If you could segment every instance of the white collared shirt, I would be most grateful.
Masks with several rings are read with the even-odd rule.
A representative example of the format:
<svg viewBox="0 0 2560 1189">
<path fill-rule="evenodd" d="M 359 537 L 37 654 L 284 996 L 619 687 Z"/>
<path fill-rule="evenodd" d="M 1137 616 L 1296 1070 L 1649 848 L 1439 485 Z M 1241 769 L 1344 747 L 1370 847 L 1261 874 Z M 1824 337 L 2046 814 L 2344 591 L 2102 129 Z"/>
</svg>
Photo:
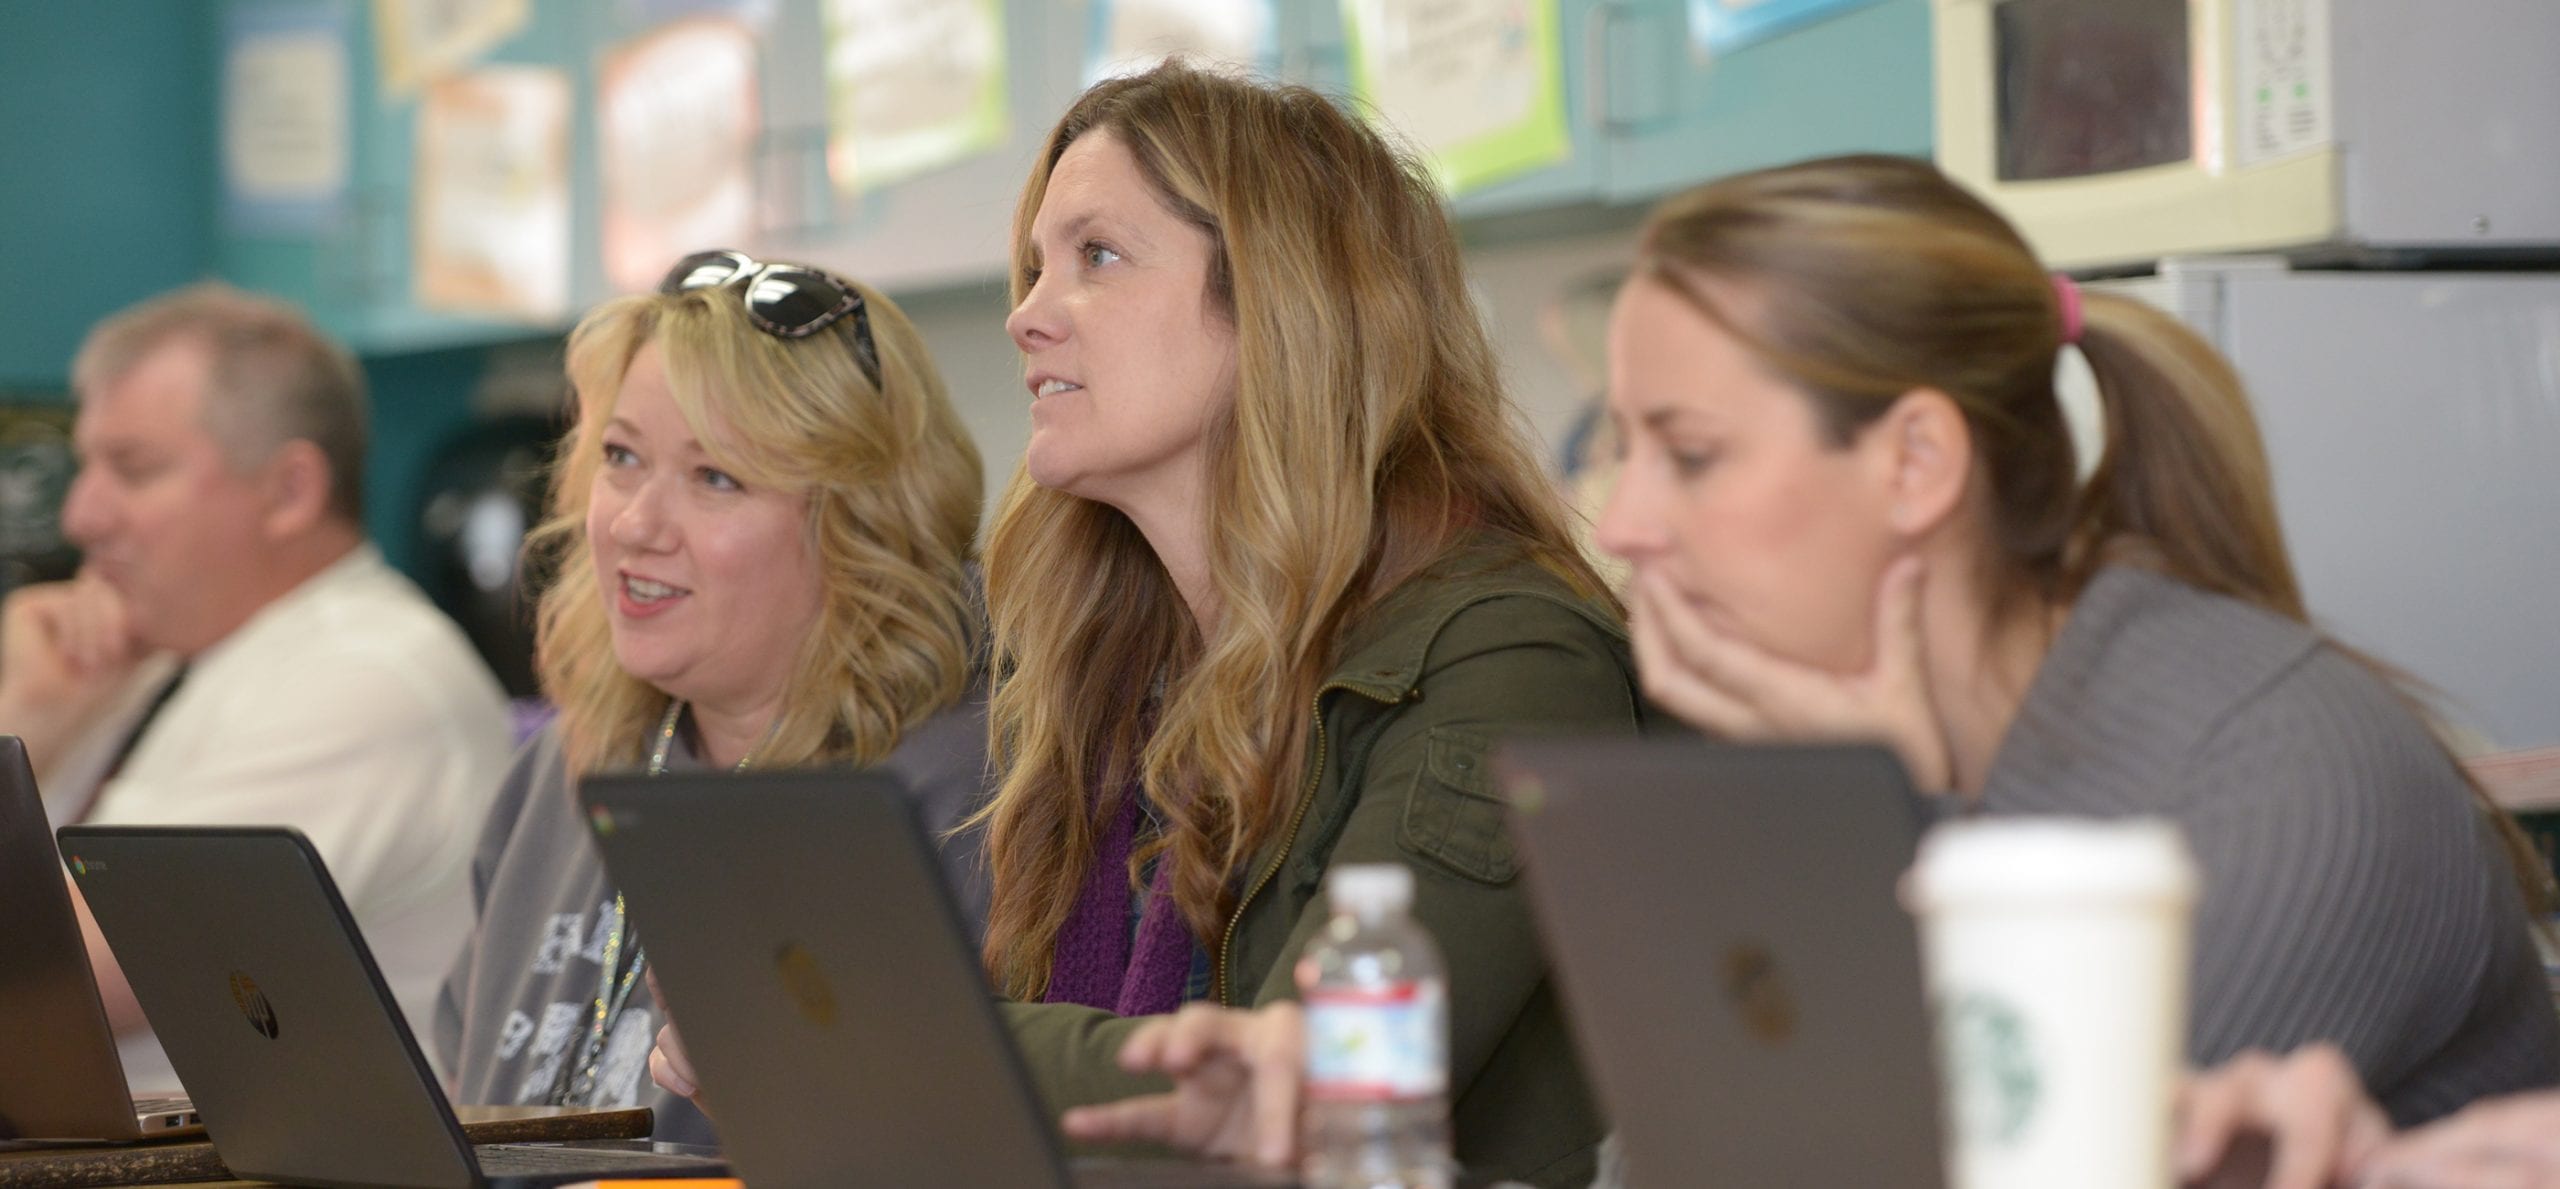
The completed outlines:
<svg viewBox="0 0 2560 1189">
<path fill-rule="evenodd" d="M 504 693 L 461 631 L 366 544 L 269 605 L 188 664 L 186 676 L 112 780 L 99 790 L 86 820 L 95 824 L 291 825 L 306 834 L 322 855 L 393 992 L 421 1035 L 433 1019 L 437 990 L 474 924 L 468 868 L 491 799 L 506 769 L 513 743 Z M 136 1094 L 176 1089 L 176 1079 L 155 1037 L 147 1032 L 126 1037 L 122 1046 L 128 1080 Z M 86 789 L 58 772 L 45 800 L 57 814 L 90 802 Z M 131 728 L 129 716 L 120 716 L 91 735 L 118 743 Z"/>
</svg>

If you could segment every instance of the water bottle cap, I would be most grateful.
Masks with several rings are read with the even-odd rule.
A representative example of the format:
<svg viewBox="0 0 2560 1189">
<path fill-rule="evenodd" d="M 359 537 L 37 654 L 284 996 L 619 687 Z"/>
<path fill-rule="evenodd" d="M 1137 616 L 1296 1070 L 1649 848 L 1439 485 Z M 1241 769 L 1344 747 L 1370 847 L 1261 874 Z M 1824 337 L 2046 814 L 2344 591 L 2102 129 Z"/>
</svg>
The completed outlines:
<svg viewBox="0 0 2560 1189">
<path fill-rule="evenodd" d="M 1327 897 L 1336 911 L 1366 914 L 1403 910 L 1410 905 L 1413 893 L 1413 875 L 1409 869 L 1399 864 L 1347 864 L 1333 868 L 1326 877 Z"/>
</svg>

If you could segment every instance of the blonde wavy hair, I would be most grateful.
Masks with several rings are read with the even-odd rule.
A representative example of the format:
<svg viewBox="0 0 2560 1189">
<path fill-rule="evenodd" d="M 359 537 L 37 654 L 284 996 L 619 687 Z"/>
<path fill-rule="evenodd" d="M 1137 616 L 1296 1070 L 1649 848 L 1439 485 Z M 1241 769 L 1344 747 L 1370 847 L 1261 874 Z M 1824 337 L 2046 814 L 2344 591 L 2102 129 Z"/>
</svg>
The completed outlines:
<svg viewBox="0 0 2560 1189">
<path fill-rule="evenodd" d="M 1208 73 L 1178 61 L 1088 89 L 1049 134 L 1015 213 L 1013 300 L 1022 301 L 1037 263 L 1029 234 L 1053 167 L 1077 137 L 1106 130 L 1129 149 L 1158 199 L 1213 242 L 1206 297 L 1236 330 L 1237 392 L 1207 430 L 1208 577 L 1222 612 L 1205 638 L 1145 539 L 1117 509 L 1038 486 L 1018 469 L 1001 501 L 987 548 L 990 615 L 998 677 L 991 707 L 992 749 L 1004 778 L 985 820 L 995 885 L 984 955 L 991 979 L 1017 999 L 1045 993 L 1056 939 L 1130 781 L 1140 781 L 1162 827 L 1132 858 L 1131 880 L 1157 855 L 1172 863 L 1171 894 L 1195 939 L 1213 939 L 1236 898 L 1230 876 L 1276 835 L 1307 777 L 1303 754 L 1319 688 L 1346 630 L 1382 596 L 1462 543 L 1496 541 L 1604 604 L 1611 598 L 1573 545 L 1560 503 L 1527 446 L 1463 275 L 1459 245 L 1433 185 L 1414 163 L 1315 91 Z"/>
<path fill-rule="evenodd" d="M 677 407 L 716 464 L 752 486 L 807 493 L 809 539 L 823 588 L 822 608 L 794 659 L 781 718 L 758 763 L 784 767 L 823 761 L 876 762 L 894 747 L 907 728 L 963 697 L 980 638 L 970 565 L 982 498 L 981 463 L 918 333 L 896 305 L 863 288 L 882 381 L 875 386 L 857 361 L 851 318 L 802 340 L 785 340 L 759 330 L 745 314 L 739 282 L 717 288 L 624 297 L 597 308 L 570 335 L 566 370 L 576 398 L 577 423 L 553 472 L 550 516 L 529 536 L 528 552 L 557 576 L 539 602 L 536 665 L 544 693 L 560 707 L 559 731 L 571 775 L 639 763 L 669 698 L 618 665 L 586 525 L 592 487 L 624 374 L 643 344 L 658 343 Z"/>
</svg>

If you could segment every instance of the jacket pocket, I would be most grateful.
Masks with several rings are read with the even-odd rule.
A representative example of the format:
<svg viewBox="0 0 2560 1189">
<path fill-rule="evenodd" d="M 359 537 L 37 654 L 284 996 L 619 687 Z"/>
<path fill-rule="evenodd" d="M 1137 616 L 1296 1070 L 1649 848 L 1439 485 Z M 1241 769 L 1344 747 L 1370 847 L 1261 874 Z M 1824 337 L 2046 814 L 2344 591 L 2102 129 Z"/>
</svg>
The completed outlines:
<svg viewBox="0 0 2560 1189">
<path fill-rule="evenodd" d="M 1506 884 L 1516 877 L 1520 865 L 1506 825 L 1506 805 L 1492 782 L 1488 757 L 1490 740 L 1481 735 L 1451 728 L 1434 727 L 1427 732 L 1425 761 L 1408 796 L 1398 839 L 1403 848 L 1415 856 L 1430 859 L 1466 877 L 1492 884 Z"/>
</svg>

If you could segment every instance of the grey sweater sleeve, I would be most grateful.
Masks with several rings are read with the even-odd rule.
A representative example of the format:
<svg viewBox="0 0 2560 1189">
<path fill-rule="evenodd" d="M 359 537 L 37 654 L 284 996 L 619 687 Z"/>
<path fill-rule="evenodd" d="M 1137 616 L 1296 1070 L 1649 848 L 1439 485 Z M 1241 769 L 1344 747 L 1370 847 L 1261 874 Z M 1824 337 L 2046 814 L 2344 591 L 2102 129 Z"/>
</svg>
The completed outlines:
<svg viewBox="0 0 2560 1189">
<path fill-rule="evenodd" d="M 2371 1087 L 2394 1087 L 2459 1028 L 2495 949 L 2493 877 L 2479 842 L 2476 811 L 2449 757 L 2379 683 L 2336 671 L 2355 662 L 2322 648 L 2276 676 L 2268 693 L 2244 702 L 2187 765 L 2184 824 L 2210 885 L 2197 925 L 2191 1056 L 2201 1065 L 2220 1061 L 2249 1046 L 2283 1049 L 2322 1039 L 2344 1047 Z"/>
<path fill-rule="evenodd" d="M 2189 1058 L 2206 1065 L 2249 1047 L 2281 1050 L 2322 1039 L 2341 1044 L 2393 1119 L 2405 1125 L 2445 1113 L 2477 1097 L 2548 1085 L 2560 1077 L 2560 1029 L 2535 959 L 2519 893 L 2498 849 L 2483 842 L 2483 813 L 2449 756 L 2384 677 L 2293 620 L 2141 570 L 2110 568 L 2082 593 L 2002 744 L 1977 812 L 2101 817 L 2168 816 L 2184 828 L 2205 880 L 2195 919 Z"/>
<path fill-rule="evenodd" d="M 987 756 L 987 687 L 983 673 L 975 673 L 963 700 L 911 728 L 882 766 L 894 772 L 914 805 L 919 823 L 936 847 L 946 882 L 960 911 L 973 948 L 983 938 L 991 894 L 991 873 L 985 860 L 983 828 L 962 829 L 963 823 L 985 805 L 996 787 Z"/>
<path fill-rule="evenodd" d="M 561 771 L 556 735 L 547 728 L 520 747 L 485 820 L 471 866 L 471 876 L 475 927 L 459 954 L 440 991 L 430 1041 L 441 1069 L 458 1072 L 464 1027 L 464 1013 L 473 966 L 478 961 L 481 931 L 476 924 L 488 913 L 489 888 L 509 842 L 515 833 L 534 785 L 548 783 L 543 776 Z"/>
<path fill-rule="evenodd" d="M 2197 922 L 2190 1055 L 2199 1065 L 2218 1062 L 2249 1046 L 2282 1050 L 2318 1040 L 2339 1044 L 2395 1119 L 2407 1122 L 2444 1113 L 2480 1094 L 2549 1082 L 2554 1058 L 2548 1005 L 2534 1003 L 2519 896 L 2496 847 L 2484 840 L 2486 819 L 2446 752 L 2381 681 L 2335 649 L 2320 648 L 2275 676 L 2265 694 L 2244 702 L 2192 758 L 2182 779 L 2188 798 L 2181 817 L 2209 884 Z"/>
</svg>

